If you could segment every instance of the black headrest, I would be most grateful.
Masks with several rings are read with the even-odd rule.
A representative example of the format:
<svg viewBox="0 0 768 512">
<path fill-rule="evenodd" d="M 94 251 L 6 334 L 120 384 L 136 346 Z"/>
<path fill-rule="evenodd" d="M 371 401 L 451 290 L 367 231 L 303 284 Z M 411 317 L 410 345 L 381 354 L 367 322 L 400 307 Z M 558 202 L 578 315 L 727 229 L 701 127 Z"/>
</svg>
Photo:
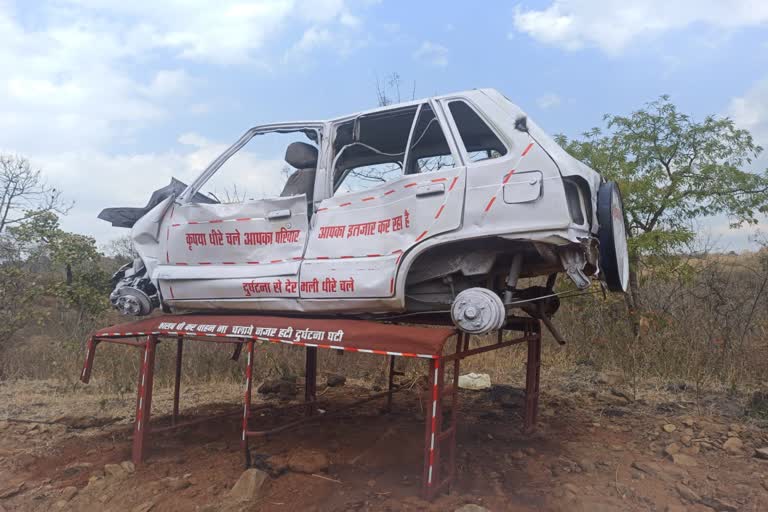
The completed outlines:
<svg viewBox="0 0 768 512">
<path fill-rule="evenodd" d="M 309 144 L 302 142 L 293 142 L 287 146 L 285 157 L 285 161 L 290 165 L 298 169 L 313 168 L 317 168 L 318 152 L 317 148 Z"/>
</svg>

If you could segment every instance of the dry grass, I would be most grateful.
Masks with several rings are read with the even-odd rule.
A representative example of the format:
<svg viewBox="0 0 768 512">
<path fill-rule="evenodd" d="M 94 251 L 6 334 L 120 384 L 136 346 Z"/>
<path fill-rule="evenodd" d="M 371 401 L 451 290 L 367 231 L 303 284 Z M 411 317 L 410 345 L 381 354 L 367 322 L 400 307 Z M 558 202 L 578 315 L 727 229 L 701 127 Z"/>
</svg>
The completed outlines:
<svg viewBox="0 0 768 512">
<path fill-rule="evenodd" d="M 692 258 L 669 274 L 643 273 L 641 333 L 635 337 L 621 296 L 592 294 L 566 300 L 554 320 L 569 343 L 561 348 L 546 334 L 543 353 L 543 373 L 567 374 L 581 370 L 621 372 L 630 388 L 636 391 L 645 383 L 664 384 L 686 382 L 701 393 L 708 389 L 744 391 L 768 386 L 768 304 L 765 280 L 768 270 L 765 256 L 725 256 Z M 125 321 L 112 314 L 90 325 L 76 322 L 67 314 L 47 305 L 42 323 L 31 322 L 4 350 L 0 359 L 0 375 L 7 379 L 55 379 L 71 390 L 79 389 L 78 377 L 82 363 L 84 339 L 93 328 Z M 230 361 L 232 347 L 194 342 L 185 345 L 183 374 L 186 382 L 240 383 L 243 363 Z M 105 344 L 99 346 L 91 390 L 104 393 L 132 393 L 140 357 L 137 349 Z M 381 357 L 321 350 L 318 355 L 320 372 L 341 373 L 382 387 L 386 383 L 387 360 Z M 488 372 L 494 382 L 523 383 L 526 349 L 521 346 L 474 356 L 462 364 L 462 372 Z M 303 352 L 298 348 L 272 344 L 258 348 L 255 363 L 257 379 L 284 375 L 303 375 Z M 172 382 L 176 343 L 160 343 L 157 358 L 157 387 L 168 387 Z M 424 361 L 398 360 L 398 367 L 413 378 L 424 372 Z"/>
</svg>

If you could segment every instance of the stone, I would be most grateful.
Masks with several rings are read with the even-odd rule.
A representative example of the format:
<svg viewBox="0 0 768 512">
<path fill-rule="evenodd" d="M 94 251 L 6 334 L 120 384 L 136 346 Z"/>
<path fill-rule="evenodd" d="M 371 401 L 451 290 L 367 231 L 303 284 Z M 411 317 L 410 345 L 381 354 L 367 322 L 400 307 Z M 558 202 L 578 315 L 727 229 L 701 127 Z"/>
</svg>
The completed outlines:
<svg viewBox="0 0 768 512">
<path fill-rule="evenodd" d="M 156 502 L 152 501 L 148 501 L 140 504 L 131 509 L 131 512 L 150 512 L 153 508 Z"/>
<path fill-rule="evenodd" d="M 93 467 L 93 463 L 83 462 L 75 462 L 68 465 L 64 468 L 63 472 L 65 476 L 71 476 L 76 474 L 82 471 L 89 469 Z"/>
<path fill-rule="evenodd" d="M 178 491 L 183 490 L 191 486 L 191 482 L 187 479 L 175 477 L 166 477 L 160 481 L 170 490 L 174 491 Z"/>
<path fill-rule="evenodd" d="M 693 427 L 695 423 L 693 419 L 691 418 L 686 418 L 683 420 L 683 424 L 687 427 Z"/>
<path fill-rule="evenodd" d="M 298 450 L 290 454 L 288 461 L 288 465 L 289 469 L 295 472 L 312 474 L 326 470 L 330 464 L 328 457 L 325 453 L 312 450 Z"/>
<path fill-rule="evenodd" d="M 279 388 L 278 393 L 281 399 L 289 399 L 297 395 L 297 388 L 296 383 L 288 380 L 281 380 Z"/>
<path fill-rule="evenodd" d="M 273 455 L 268 458 L 264 461 L 266 468 L 271 477 L 276 477 L 284 473 L 288 468 L 288 460 L 286 456 L 282 455 Z"/>
<path fill-rule="evenodd" d="M 671 456 L 673 462 L 678 465 L 682 466 L 691 467 L 696 467 L 698 464 L 696 460 L 691 456 L 686 454 L 680 453 L 676 453 Z"/>
<path fill-rule="evenodd" d="M 677 428 L 674 424 L 669 423 L 662 426 L 662 430 L 663 430 L 668 433 L 670 433 L 674 432 Z"/>
<path fill-rule="evenodd" d="M 729 437 L 723 444 L 723 449 L 728 453 L 732 455 L 739 455 L 743 453 L 743 443 L 740 438 L 736 437 Z"/>
<path fill-rule="evenodd" d="M 680 439 L 681 443 L 682 443 L 687 446 L 691 446 L 690 445 L 692 441 L 692 436 L 688 435 L 682 435 Z"/>
<path fill-rule="evenodd" d="M 86 487 L 86 490 L 91 492 L 105 487 L 106 483 L 104 479 L 98 476 L 94 476 L 89 477 L 88 483 Z"/>
<path fill-rule="evenodd" d="M 104 471 L 105 475 L 113 478 L 122 479 L 127 477 L 128 473 L 121 465 L 117 464 L 106 464 L 104 467 Z"/>
<path fill-rule="evenodd" d="M 685 454 L 688 455 L 693 456 L 698 455 L 700 451 L 700 447 L 698 445 L 694 445 L 692 446 L 688 446 L 681 448 L 680 452 Z"/>
<path fill-rule="evenodd" d="M 679 452 L 680 452 L 680 446 L 676 443 L 672 443 L 668 445 L 664 448 L 664 453 L 671 457 L 673 455 Z"/>
<path fill-rule="evenodd" d="M 690 502 L 695 503 L 699 502 L 701 498 L 697 493 L 682 483 L 678 482 L 675 486 L 676 489 L 682 498 Z"/>
<path fill-rule="evenodd" d="M 628 403 L 633 402 L 633 398 L 628 394 L 616 388 L 611 388 L 610 391 L 611 394 L 624 400 Z"/>
<path fill-rule="evenodd" d="M 127 473 L 132 474 L 135 472 L 135 466 L 133 462 L 127 460 L 122 462 L 121 461 L 120 465 Z"/>
<path fill-rule="evenodd" d="M 762 447 L 764 448 L 759 448 L 755 449 L 755 457 L 760 459 L 767 460 L 768 460 L 768 447 Z"/>
<path fill-rule="evenodd" d="M 483 390 L 491 388 L 491 384 L 490 375 L 488 374 L 469 373 L 469 374 L 459 376 L 459 388 L 470 390 Z"/>
<path fill-rule="evenodd" d="M 584 473 L 585 473 L 589 474 L 594 472 L 596 468 L 594 462 L 588 459 L 582 459 L 578 461 L 578 465 Z"/>
<path fill-rule="evenodd" d="M 714 497 L 704 497 L 699 500 L 701 504 L 711 508 L 718 512 L 737 512 L 738 508 L 736 505 L 718 498 Z"/>
<path fill-rule="evenodd" d="M 72 486 L 68 486 L 68 487 L 63 488 L 61 492 L 61 498 L 66 501 L 69 501 L 77 495 L 78 491 L 77 487 Z"/>
<path fill-rule="evenodd" d="M 326 383 L 328 387 L 334 387 L 343 386 L 346 382 L 346 377 L 342 375 L 336 374 L 329 374 L 326 379 Z"/>
<path fill-rule="evenodd" d="M 490 510 L 484 507 L 474 504 L 466 504 L 454 510 L 454 512 L 490 512 Z"/>
<path fill-rule="evenodd" d="M 261 394 L 271 394 L 278 393 L 280 389 L 280 385 L 283 379 L 270 379 L 265 381 L 257 388 L 257 392 Z"/>
<path fill-rule="evenodd" d="M 20 483 L 13 485 L 0 489 L 0 499 L 6 499 L 14 496 L 20 493 L 25 487 L 25 482 L 20 482 Z"/>
<path fill-rule="evenodd" d="M 748 413 L 753 416 L 764 417 L 768 416 L 768 391 L 757 391 L 753 393 L 747 407 Z"/>
<path fill-rule="evenodd" d="M 255 500 L 259 498 L 263 489 L 269 478 L 266 472 L 260 470 L 255 468 L 251 468 L 243 472 L 235 484 L 229 492 L 229 497 L 238 502 L 243 502 Z"/>
<path fill-rule="evenodd" d="M 575 496 L 577 496 L 581 493 L 578 487 L 571 483 L 566 483 L 562 485 L 563 489 L 563 490 Z"/>
<path fill-rule="evenodd" d="M 678 481 L 687 479 L 689 476 L 687 471 L 680 467 L 668 464 L 661 464 L 653 462 L 647 462 L 634 461 L 631 466 L 636 469 L 648 475 L 659 479 L 669 483 L 674 483 Z"/>
<path fill-rule="evenodd" d="M 630 402 L 626 398 L 610 393 L 600 392 L 595 397 L 598 401 L 618 407 L 625 406 Z M 618 414 L 621 415 L 621 413 Z"/>
<path fill-rule="evenodd" d="M 604 385 L 615 386 L 620 385 L 624 383 L 624 379 L 622 375 L 617 373 L 606 372 L 598 373 L 595 379 L 595 383 Z"/>
</svg>

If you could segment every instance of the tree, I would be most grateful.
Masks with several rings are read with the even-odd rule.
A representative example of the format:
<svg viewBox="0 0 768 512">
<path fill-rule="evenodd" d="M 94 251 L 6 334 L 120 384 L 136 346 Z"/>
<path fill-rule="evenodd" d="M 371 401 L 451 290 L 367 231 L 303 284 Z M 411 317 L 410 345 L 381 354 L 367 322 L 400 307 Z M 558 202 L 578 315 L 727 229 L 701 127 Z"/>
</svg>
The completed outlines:
<svg viewBox="0 0 768 512">
<path fill-rule="evenodd" d="M 638 277 L 637 268 L 643 257 L 666 254 L 679 249 L 696 236 L 690 224 L 697 219 L 718 214 L 728 215 L 732 226 L 757 223 L 757 214 L 768 212 L 768 170 L 755 174 L 744 169 L 763 151 L 747 130 L 738 129 L 731 119 L 708 116 L 699 122 L 678 111 L 668 96 L 662 96 L 627 116 L 605 115 L 606 131 L 596 128 L 584 133 L 581 140 L 570 140 L 561 135 L 557 137 L 558 143 L 570 153 L 603 174 L 606 179 L 618 182 L 623 195 L 630 252 L 630 308 L 637 306 Z"/>
<path fill-rule="evenodd" d="M 107 297 L 110 287 L 109 274 L 101 267 L 101 256 L 93 238 L 85 235 L 67 232 L 60 228 L 58 218 L 55 213 L 49 211 L 40 213 L 27 219 L 18 225 L 9 228 L 8 235 L 17 251 L 17 260 L 27 268 L 35 266 L 35 262 L 43 260 L 50 263 L 60 277 L 55 278 L 49 287 L 60 300 L 77 311 L 80 321 L 86 316 L 94 317 L 108 308 Z"/>
<path fill-rule="evenodd" d="M 72 204 L 64 201 L 60 191 L 48 185 L 43 178 L 40 170 L 34 169 L 26 158 L 8 155 L 0 155 L 0 234 L 4 233 L 7 227 L 17 225 L 26 220 L 46 212 L 53 212 L 64 214 L 71 208 Z"/>
<path fill-rule="evenodd" d="M 138 255 L 135 249 L 133 241 L 130 235 L 123 235 L 108 242 L 104 247 L 105 253 L 116 260 L 121 264 L 131 263 Z"/>
</svg>

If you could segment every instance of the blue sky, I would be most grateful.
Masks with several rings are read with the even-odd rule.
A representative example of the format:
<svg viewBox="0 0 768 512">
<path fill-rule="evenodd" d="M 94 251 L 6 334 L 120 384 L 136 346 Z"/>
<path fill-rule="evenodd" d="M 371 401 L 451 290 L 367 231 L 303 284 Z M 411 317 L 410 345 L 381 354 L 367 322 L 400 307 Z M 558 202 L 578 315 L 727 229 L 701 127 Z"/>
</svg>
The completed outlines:
<svg viewBox="0 0 768 512">
<path fill-rule="evenodd" d="M 68 229 L 95 235 L 100 243 L 125 233 L 94 218 L 103 206 L 138 205 L 173 175 L 191 180 L 205 164 L 249 126 L 273 121 L 327 118 L 371 107 L 376 104 L 375 83 L 399 72 L 403 98 L 409 100 L 414 82 L 417 98 L 480 86 L 498 88 L 549 132 L 574 136 L 600 123 L 603 113 L 626 113 L 663 94 L 669 94 L 682 110 L 700 118 L 708 114 L 729 115 L 768 148 L 768 3 L 763 0 L 665 0 L 550 0 L 519 2 L 412 2 L 388 0 L 282 0 L 242 1 L 56 0 L 33 2 L 0 1 L 0 114 L 0 151 L 26 155 L 77 205 L 62 223 Z M 747 246 L 749 231 L 729 232 L 720 218 L 706 224 L 723 245 L 739 249 Z M 765 156 L 754 167 L 768 167 Z"/>
</svg>

